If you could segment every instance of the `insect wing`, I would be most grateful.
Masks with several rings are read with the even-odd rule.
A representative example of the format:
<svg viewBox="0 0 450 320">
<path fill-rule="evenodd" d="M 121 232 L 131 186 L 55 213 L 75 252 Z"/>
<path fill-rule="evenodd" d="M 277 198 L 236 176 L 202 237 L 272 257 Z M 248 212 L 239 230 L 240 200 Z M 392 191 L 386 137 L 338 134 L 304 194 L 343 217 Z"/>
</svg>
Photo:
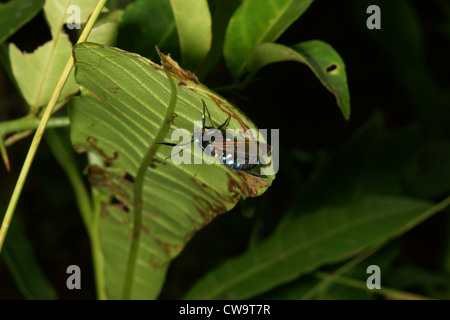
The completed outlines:
<svg viewBox="0 0 450 320">
<path fill-rule="evenodd" d="M 225 157 L 223 159 L 226 164 L 240 163 L 243 164 L 255 164 L 255 165 L 259 163 L 259 158 L 264 156 L 270 153 L 271 149 L 269 145 L 251 141 L 232 141 L 228 140 L 226 141 L 216 141 L 211 143 L 211 147 L 213 147 L 215 151 L 216 155 L 221 155 Z"/>
</svg>

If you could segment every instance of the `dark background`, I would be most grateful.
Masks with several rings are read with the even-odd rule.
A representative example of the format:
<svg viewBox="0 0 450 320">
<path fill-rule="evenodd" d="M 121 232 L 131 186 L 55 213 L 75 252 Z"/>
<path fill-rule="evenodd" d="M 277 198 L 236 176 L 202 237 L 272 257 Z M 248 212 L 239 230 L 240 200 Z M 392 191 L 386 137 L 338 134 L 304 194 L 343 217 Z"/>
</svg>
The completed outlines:
<svg viewBox="0 0 450 320">
<path fill-rule="evenodd" d="M 433 85 L 442 92 L 448 92 L 443 97 L 449 101 L 449 83 L 448 78 L 450 50 L 449 42 L 450 6 L 445 0 L 410 1 L 423 33 L 423 45 L 410 51 L 404 50 L 408 45 L 408 38 L 403 37 L 399 29 L 408 30 L 408 26 L 402 25 L 402 12 L 397 12 L 392 0 L 380 1 L 316 0 L 303 16 L 286 31 L 277 42 L 288 45 L 311 39 L 320 39 L 332 45 L 345 61 L 353 111 L 349 121 L 344 120 L 336 104 L 334 96 L 325 89 L 306 66 L 291 61 L 267 66 L 257 74 L 256 79 L 243 91 L 222 93 L 225 97 L 237 105 L 261 128 L 280 128 L 280 170 L 270 189 L 260 198 L 247 201 L 230 212 L 219 217 L 195 236 L 171 266 L 161 299 L 177 299 L 205 272 L 228 257 L 238 254 L 246 249 L 255 218 L 248 218 L 241 214 L 242 208 L 255 206 L 260 234 L 267 235 L 284 212 L 289 208 L 296 192 L 307 179 L 318 161 L 341 145 L 377 111 L 382 111 L 388 129 L 399 128 L 415 121 L 424 122 L 417 114 L 418 99 L 427 99 L 428 91 L 419 89 L 426 87 L 427 77 L 422 70 L 427 70 L 432 77 Z M 58 291 L 61 299 L 94 299 L 95 295 L 88 238 L 76 207 L 72 191 L 65 175 L 44 142 L 40 147 L 32 167 L 14 218 L 23 223 L 44 272 Z M 430 269 L 437 268 L 437 253 L 429 249 L 441 244 L 446 220 L 443 215 L 436 215 L 409 233 L 401 242 L 406 256 L 416 264 Z M 0 205 L 6 207 L 31 140 L 27 138 L 8 148 L 12 169 L 9 173 L 0 165 Z M 8 40 L 23 50 L 31 51 L 51 38 L 44 19 L 40 14 Z M 0 68 L 0 121 L 22 116 L 27 113 L 24 104 L 4 71 Z M 23 299 L 3 262 L 0 258 L 0 299 Z M 66 267 L 75 263 L 82 269 L 82 290 L 69 291 L 66 287 Z M 382 12 L 382 30 L 367 30 L 366 25 L 367 15 L 365 9 L 370 4 L 379 4 Z M 222 61 L 205 83 L 211 87 L 229 84 L 231 79 Z M 409 59 L 415 55 L 423 56 L 423 65 L 412 64 Z M 79 155 L 80 169 L 85 165 L 84 157 Z M 409 54 L 400 59 L 397 54 L 403 51 Z M 427 242 L 426 248 L 418 245 L 424 238 Z M 404 69 L 411 70 L 406 80 Z M 428 138 L 433 134 L 426 132 Z"/>
</svg>

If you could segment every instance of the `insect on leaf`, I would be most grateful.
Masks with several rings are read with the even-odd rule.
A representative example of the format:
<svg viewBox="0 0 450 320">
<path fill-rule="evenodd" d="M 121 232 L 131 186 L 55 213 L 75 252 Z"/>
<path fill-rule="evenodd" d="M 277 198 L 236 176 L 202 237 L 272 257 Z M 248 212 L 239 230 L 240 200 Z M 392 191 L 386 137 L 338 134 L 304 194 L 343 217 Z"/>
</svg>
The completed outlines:
<svg viewBox="0 0 450 320">
<path fill-rule="evenodd" d="M 94 188 L 110 196 L 111 202 L 102 204 L 97 235 L 104 258 L 104 275 L 108 298 L 116 299 L 121 297 L 124 284 L 133 224 L 134 200 L 134 179 L 141 161 L 160 129 L 171 93 L 167 77 L 162 66 L 140 56 L 114 48 L 85 43 L 76 46 L 74 52 L 77 82 L 86 88 L 81 96 L 73 99 L 69 109 L 72 142 L 78 151 L 93 151 L 103 158 L 105 166 L 90 166 L 89 179 Z M 157 297 L 163 284 L 167 268 L 193 235 L 218 215 L 227 212 L 236 205 L 240 198 L 258 196 L 268 188 L 275 176 L 268 176 L 263 179 L 242 172 L 234 171 L 220 164 L 175 164 L 171 159 L 161 163 L 171 152 L 171 147 L 159 145 L 153 164 L 146 172 L 143 191 L 142 227 L 136 268 L 131 299 L 151 299 Z M 207 105 L 213 122 L 220 123 L 230 115 L 228 128 L 245 130 L 256 127 L 244 114 L 225 100 L 199 83 L 194 74 L 180 68 L 177 63 L 168 56 L 163 57 L 172 77 L 178 85 L 177 92 L 178 97 L 171 129 L 183 128 L 192 133 L 194 129 L 194 121 L 201 121 L 203 99 Z M 190 152 L 199 147 L 194 144 L 185 151 Z M 164 142 L 171 141 L 170 133 Z"/>
</svg>

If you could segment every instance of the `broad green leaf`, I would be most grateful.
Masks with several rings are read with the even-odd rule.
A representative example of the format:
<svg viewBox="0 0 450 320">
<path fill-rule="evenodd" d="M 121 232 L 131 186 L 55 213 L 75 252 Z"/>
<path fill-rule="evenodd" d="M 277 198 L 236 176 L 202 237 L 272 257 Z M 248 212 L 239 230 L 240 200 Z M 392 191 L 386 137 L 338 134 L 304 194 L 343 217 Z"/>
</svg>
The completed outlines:
<svg viewBox="0 0 450 320">
<path fill-rule="evenodd" d="M 276 233 L 252 250 L 239 257 L 230 260 L 212 271 L 193 286 L 185 297 L 187 299 L 247 299 L 290 281 L 323 265 L 342 260 L 367 247 L 378 244 L 387 238 L 395 236 L 404 229 L 405 225 L 425 214 L 432 205 L 428 202 L 401 197 L 374 194 L 364 196 L 347 205 L 339 206 L 323 206 L 307 211 L 281 233 Z"/>
<path fill-rule="evenodd" d="M 256 45 L 265 42 L 273 42 L 295 21 L 304 13 L 314 0 L 248 0 L 243 2 L 230 20 L 226 34 L 224 48 L 224 55 L 228 68 L 234 77 L 239 77 L 244 73 L 247 56 L 251 49 Z"/>
<path fill-rule="evenodd" d="M 75 20 L 71 17 L 79 13 L 80 21 L 80 25 L 86 22 L 94 9 L 98 1 L 88 0 L 45 0 L 44 11 L 50 30 L 52 37 L 56 37 L 61 31 L 64 24 L 68 23 L 75 23 Z"/>
<path fill-rule="evenodd" d="M 337 103 L 346 119 L 350 118 L 350 98 L 344 61 L 334 49 L 327 43 L 317 40 L 303 42 L 295 45 L 290 48 L 280 44 L 270 43 L 263 43 L 256 46 L 251 51 L 248 56 L 247 63 L 248 69 L 251 75 L 255 73 L 263 67 L 269 64 L 284 61 L 296 61 L 307 65 L 326 88 L 336 97 Z"/>
<path fill-rule="evenodd" d="M 171 53 L 172 57 L 176 59 L 180 59 L 180 50 L 175 21 L 170 1 L 166 0 L 138 0 L 129 6 L 125 11 L 119 26 L 118 46 L 129 51 L 135 52 L 151 59 L 158 59 L 154 46 L 158 46 L 161 51 Z"/>
<path fill-rule="evenodd" d="M 22 294 L 28 299 L 32 299 L 47 300 L 56 298 L 56 291 L 42 271 L 36 259 L 33 248 L 30 242 L 26 237 L 16 218 L 12 223 L 9 229 L 8 236 L 2 255 L 8 268 L 18 287 Z"/>
<path fill-rule="evenodd" d="M 170 0 L 177 28 L 178 37 L 179 39 L 183 64 L 188 68 L 192 69 L 196 68 L 201 64 L 211 48 L 212 35 L 211 16 L 209 9 L 207 0 Z"/>
<path fill-rule="evenodd" d="M 89 179 L 94 188 L 112 197 L 111 203 L 103 203 L 98 224 L 98 235 L 104 257 L 106 290 L 108 298 L 116 299 L 121 297 L 122 293 L 130 243 L 134 197 L 133 183 L 139 164 L 160 127 L 170 96 L 168 80 L 162 67 L 140 56 L 117 49 L 82 43 L 74 48 L 77 81 L 88 90 L 80 97 L 72 99 L 69 109 L 72 142 L 78 150 L 95 152 L 103 158 L 107 166 L 90 166 Z M 244 173 L 233 171 L 221 165 L 191 164 L 174 165 L 172 158 L 162 165 L 161 161 L 170 155 L 171 147 L 160 146 L 156 154 L 154 165 L 147 170 L 143 192 L 143 226 L 139 246 L 137 268 L 131 298 L 136 299 L 156 298 L 162 286 L 170 261 L 176 257 L 191 237 L 216 216 L 233 208 L 240 198 L 260 195 L 266 190 L 274 177 L 269 175 L 265 180 Z M 207 105 L 212 121 L 222 123 L 230 113 L 231 119 L 227 128 L 255 128 L 254 124 L 240 111 L 218 95 L 198 83 L 193 75 L 179 68 L 177 64 L 166 57 L 173 77 L 178 83 L 178 98 L 172 128 L 184 128 L 191 134 L 194 129 L 194 121 L 202 121 L 202 98 Z M 195 145 L 185 151 L 189 154 L 199 147 Z M 165 141 L 170 141 L 169 135 Z"/>
<path fill-rule="evenodd" d="M 9 1 L 8 3 L 0 3 L 0 44 L 13 34 L 29 21 L 40 11 L 44 4 L 44 0 L 17 0 L 13 1 Z"/>
<path fill-rule="evenodd" d="M 32 113 L 36 113 L 41 107 L 47 103 L 72 52 L 72 46 L 66 34 L 61 33 L 58 37 L 44 44 L 31 53 L 22 53 L 12 42 L 9 47 L 9 54 L 11 66 L 13 74 L 21 93 L 30 107 Z M 68 79 L 61 94 L 60 99 L 61 100 L 77 91 L 79 86 L 74 82 L 73 74 Z"/>
</svg>

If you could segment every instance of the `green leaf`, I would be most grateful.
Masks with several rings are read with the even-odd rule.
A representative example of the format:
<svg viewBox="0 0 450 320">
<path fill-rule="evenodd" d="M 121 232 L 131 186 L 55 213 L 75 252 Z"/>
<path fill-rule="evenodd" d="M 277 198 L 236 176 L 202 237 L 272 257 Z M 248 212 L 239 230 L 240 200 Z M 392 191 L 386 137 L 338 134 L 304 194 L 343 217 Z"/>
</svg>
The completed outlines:
<svg viewBox="0 0 450 320">
<path fill-rule="evenodd" d="M 175 22 L 170 2 L 166 0 L 139 0 L 128 6 L 124 13 L 119 26 L 118 46 L 126 50 L 138 53 L 151 59 L 156 59 L 158 56 L 155 51 L 155 46 L 158 46 L 161 51 L 170 53 L 177 60 L 180 56 L 180 49 Z"/>
<path fill-rule="evenodd" d="M 292 281 L 301 275 L 310 272 L 323 265 L 345 259 L 357 252 L 366 248 L 380 243 L 402 231 L 405 225 L 423 215 L 432 206 L 428 202 L 400 197 L 373 194 L 367 195 L 341 206 L 320 206 L 314 209 L 301 212 L 304 214 L 281 233 L 275 233 L 260 245 L 241 256 L 230 260 L 212 271 L 198 282 L 194 286 L 184 298 L 189 299 L 246 299 L 262 293 L 282 284 Z"/>
<path fill-rule="evenodd" d="M 210 49 L 212 39 L 211 22 L 211 15 L 208 6 L 207 0 L 170 0 L 175 19 L 181 51 L 183 65 L 191 69 L 198 67 L 203 61 Z"/>
<path fill-rule="evenodd" d="M 368 258 L 364 259 L 351 269 L 342 274 L 320 290 L 316 295 L 311 295 L 311 290 L 315 290 L 322 280 L 317 277 L 317 271 L 301 277 L 284 285 L 279 286 L 260 296 L 255 299 L 270 300 L 293 300 L 304 299 L 309 296 L 309 297 L 320 300 L 329 300 L 333 299 L 344 300 L 349 300 L 374 299 L 377 297 L 373 294 L 379 292 L 368 292 L 366 284 L 366 280 L 368 276 L 367 271 L 367 266 L 372 265 L 378 265 L 383 272 L 385 279 L 395 258 L 398 256 L 398 245 L 394 241 L 394 245 L 390 245 L 386 246 Z M 346 284 L 339 284 L 338 280 L 343 276 L 358 279 L 363 285 L 357 288 L 351 287 Z M 333 264 L 321 269 L 334 273 L 349 262 Z M 360 254 L 363 254 L 368 251 L 364 251 Z M 358 255 L 353 259 L 358 259 Z M 384 284 L 388 281 L 383 281 Z"/>
<path fill-rule="evenodd" d="M 69 22 L 74 23 L 75 20 L 70 18 L 78 13 L 76 7 L 70 7 L 75 6 L 79 7 L 80 25 L 86 22 L 97 4 L 97 1 L 87 0 L 45 0 L 44 11 L 50 30 L 52 37 L 55 38 L 61 32 L 63 25 Z"/>
<path fill-rule="evenodd" d="M 0 4 L 0 44 L 13 34 L 29 21 L 40 11 L 44 4 L 44 0 L 16 0 Z"/>
<path fill-rule="evenodd" d="M 247 0 L 242 3 L 231 19 L 227 29 L 224 47 L 224 55 L 228 68 L 234 77 L 239 77 L 244 73 L 247 56 L 251 49 L 256 45 L 265 42 L 273 42 L 295 21 L 304 13 L 314 0 Z"/>
<path fill-rule="evenodd" d="M 2 255 L 9 270 L 22 294 L 28 299 L 36 299 L 47 300 L 56 298 L 56 291 L 42 271 L 37 261 L 31 244 L 26 237 L 22 228 L 15 218 L 12 223 L 9 230 L 7 240 Z"/>
<path fill-rule="evenodd" d="M 104 45 L 114 45 L 116 42 L 118 34 L 118 27 L 116 23 L 109 22 L 101 25 L 97 27 L 93 28 L 88 38 L 90 42 L 100 43 Z"/>
<path fill-rule="evenodd" d="M 223 48 L 225 36 L 226 29 L 229 21 L 236 8 L 241 4 L 241 0 L 227 0 L 223 1 L 219 1 L 216 7 L 211 8 L 211 11 L 213 11 L 212 24 L 212 39 L 211 48 L 206 58 L 205 57 L 205 62 L 199 69 L 196 73 L 199 79 L 204 79 L 211 71 L 217 64 L 223 56 Z"/>
<path fill-rule="evenodd" d="M 11 66 L 13 74 L 21 93 L 30 107 L 32 113 L 36 113 L 43 105 L 47 104 L 63 70 L 71 54 L 72 46 L 66 34 L 60 33 L 58 37 L 46 43 L 38 48 L 32 53 L 22 53 L 12 42 L 9 47 L 9 54 Z M 60 96 L 60 100 L 78 91 L 78 86 L 75 82 L 73 76 L 70 76 L 67 81 Z"/>
<path fill-rule="evenodd" d="M 69 181 L 72 187 L 77 205 L 82 218 L 86 226 L 89 226 L 89 221 L 93 220 L 90 198 L 76 161 L 74 152 L 72 148 L 68 137 L 65 131 L 54 129 L 47 129 L 44 137 L 53 155 L 60 165 L 66 174 Z"/>
<path fill-rule="evenodd" d="M 98 43 L 104 45 L 115 45 L 118 37 L 118 24 L 122 17 L 124 10 L 115 10 L 105 14 L 101 14 L 89 35 L 87 41 L 92 42 Z"/>
<path fill-rule="evenodd" d="M 140 163 L 161 126 L 162 117 L 169 101 L 170 91 L 168 80 L 162 67 L 142 57 L 115 48 L 103 47 L 91 44 L 81 44 L 74 48 L 77 81 L 87 89 L 81 97 L 72 99 L 69 109 L 72 142 L 79 151 L 92 151 L 101 156 L 107 165 L 90 167 L 89 179 L 95 189 L 111 197 L 111 202 L 102 204 L 98 235 L 104 257 L 106 290 L 108 298 L 118 299 L 122 296 L 129 251 L 131 229 L 133 225 L 134 179 Z M 244 173 L 231 170 L 222 165 L 175 165 L 171 158 L 163 166 L 160 162 L 170 154 L 171 148 L 161 145 L 156 152 L 156 160 L 153 166 L 147 170 L 143 190 L 143 225 L 140 239 L 137 265 L 131 298 L 136 299 L 156 298 L 162 286 L 170 261 L 177 256 L 191 237 L 216 216 L 233 208 L 241 197 L 257 196 L 265 191 L 274 177 L 269 175 L 265 180 Z M 254 124 L 239 110 L 205 87 L 197 83 L 195 77 L 179 68 L 177 64 L 166 57 L 173 77 L 178 84 L 178 96 L 172 128 L 184 128 L 192 134 L 194 121 L 202 121 L 202 98 L 207 105 L 213 122 L 222 123 L 230 113 L 231 117 L 228 128 L 255 128 Z M 193 145 L 192 151 L 199 146 Z"/>
<path fill-rule="evenodd" d="M 256 46 L 248 55 L 247 64 L 251 76 L 263 67 L 269 64 L 284 61 L 296 61 L 306 65 L 310 68 L 325 87 L 336 97 L 337 103 L 346 119 L 350 118 L 350 96 L 347 81 L 347 77 L 344 62 L 337 52 L 327 43 L 317 40 L 303 42 L 295 45 L 290 48 L 283 45 L 272 43 L 263 43 Z"/>
</svg>

